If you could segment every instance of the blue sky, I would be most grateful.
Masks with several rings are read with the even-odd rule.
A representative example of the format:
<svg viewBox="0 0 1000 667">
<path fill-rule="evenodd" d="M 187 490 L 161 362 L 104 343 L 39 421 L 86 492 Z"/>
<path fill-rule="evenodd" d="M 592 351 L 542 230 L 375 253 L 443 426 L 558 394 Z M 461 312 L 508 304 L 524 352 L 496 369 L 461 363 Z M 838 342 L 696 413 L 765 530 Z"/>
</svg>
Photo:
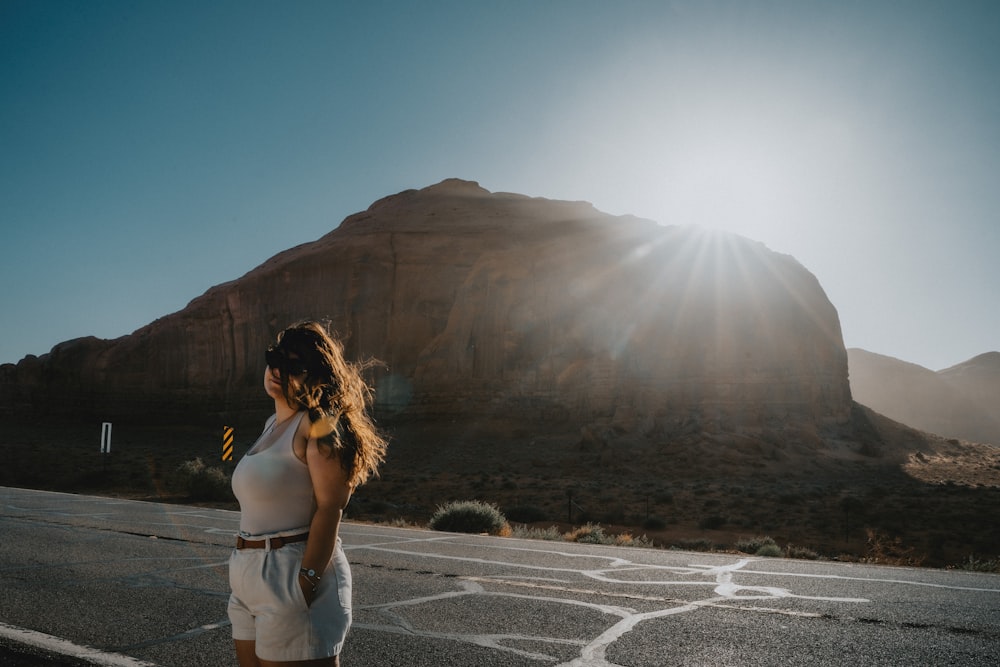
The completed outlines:
<svg viewBox="0 0 1000 667">
<path fill-rule="evenodd" d="M 60 341 L 87 335 L 115 339 L 180 308 L 212 286 L 239 277 L 279 251 L 318 238 L 378 198 L 452 177 L 477 181 L 488 190 L 591 202 L 603 212 L 730 230 L 795 257 L 817 276 L 839 313 L 846 343 L 939 370 L 1000 346 L 1000 47 L 1000 2 L 751 2 L 597 2 L 548 0 L 488 2 L 204 2 L 0 0 L 0 223 L 3 227 L 0 363 L 43 354 Z"/>
</svg>

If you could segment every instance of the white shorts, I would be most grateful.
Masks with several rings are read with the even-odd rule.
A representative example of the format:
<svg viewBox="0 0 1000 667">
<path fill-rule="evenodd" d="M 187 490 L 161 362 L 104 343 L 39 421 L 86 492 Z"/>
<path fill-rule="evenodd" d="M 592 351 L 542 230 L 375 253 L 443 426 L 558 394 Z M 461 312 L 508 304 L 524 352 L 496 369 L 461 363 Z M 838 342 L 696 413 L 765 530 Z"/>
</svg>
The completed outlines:
<svg viewBox="0 0 1000 667">
<path fill-rule="evenodd" d="M 310 660 L 338 655 L 342 648 L 351 620 L 351 575 L 348 562 L 338 536 L 331 560 L 324 572 L 312 604 L 307 607 L 298 578 L 306 542 L 287 544 L 277 549 L 234 549 L 229 562 L 229 574 L 232 591 L 228 608 L 234 640 L 255 640 L 258 658 L 271 661 Z"/>
</svg>

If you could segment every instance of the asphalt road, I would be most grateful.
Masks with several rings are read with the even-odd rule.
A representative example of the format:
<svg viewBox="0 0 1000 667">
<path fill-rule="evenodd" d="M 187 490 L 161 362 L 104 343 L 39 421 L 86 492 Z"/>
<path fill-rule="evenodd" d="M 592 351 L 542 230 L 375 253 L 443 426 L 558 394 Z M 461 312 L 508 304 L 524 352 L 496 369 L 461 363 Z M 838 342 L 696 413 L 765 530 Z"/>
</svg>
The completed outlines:
<svg viewBox="0 0 1000 667">
<path fill-rule="evenodd" d="M 354 624 L 342 657 L 344 666 L 601 666 L 645 667 L 673 665 L 1000 665 L 1000 575 L 857 565 L 470 536 L 347 523 L 341 531 L 354 576 Z M 186 667 L 235 665 L 225 610 L 228 593 L 226 565 L 239 517 L 235 512 L 0 487 L 0 664 L 158 666 Z M 3 646 L 30 653 L 67 656 L 55 662 L 18 662 Z"/>
</svg>

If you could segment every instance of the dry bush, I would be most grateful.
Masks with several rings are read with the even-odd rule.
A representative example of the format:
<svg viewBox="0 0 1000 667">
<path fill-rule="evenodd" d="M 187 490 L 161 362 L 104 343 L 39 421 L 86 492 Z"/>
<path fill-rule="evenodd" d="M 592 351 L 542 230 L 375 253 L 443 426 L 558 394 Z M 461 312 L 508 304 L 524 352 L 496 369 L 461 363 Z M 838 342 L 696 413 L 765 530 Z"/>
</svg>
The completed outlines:
<svg viewBox="0 0 1000 667">
<path fill-rule="evenodd" d="M 796 559 L 818 560 L 821 556 L 815 551 L 806 547 L 804 547 L 790 544 L 786 546 L 785 553 L 786 557 Z"/>
<path fill-rule="evenodd" d="M 967 559 L 963 560 L 957 567 L 957 569 L 976 572 L 1000 573 L 1000 559 L 986 559 L 976 558 L 974 554 L 970 554 Z"/>
<path fill-rule="evenodd" d="M 913 547 L 904 547 L 901 538 L 887 536 L 877 529 L 866 528 L 867 541 L 865 553 L 860 562 L 899 566 L 921 566 L 925 556 L 915 554 Z"/>
<path fill-rule="evenodd" d="M 523 539 L 533 539 L 553 541 L 559 541 L 565 538 L 556 526 L 551 526 L 544 528 L 525 526 L 516 526 L 512 526 L 511 537 Z"/>
<path fill-rule="evenodd" d="M 603 527 L 600 524 L 588 523 L 564 534 L 565 541 L 593 544 L 600 544 L 611 545 L 615 543 L 614 537 L 606 534 Z"/>
</svg>

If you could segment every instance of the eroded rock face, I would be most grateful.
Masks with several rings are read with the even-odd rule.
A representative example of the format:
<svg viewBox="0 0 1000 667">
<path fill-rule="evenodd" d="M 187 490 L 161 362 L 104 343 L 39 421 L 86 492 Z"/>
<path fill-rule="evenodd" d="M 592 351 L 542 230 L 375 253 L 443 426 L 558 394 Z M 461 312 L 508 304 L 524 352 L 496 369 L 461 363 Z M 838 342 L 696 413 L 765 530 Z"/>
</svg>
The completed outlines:
<svg viewBox="0 0 1000 667">
<path fill-rule="evenodd" d="M 722 431 L 798 421 L 814 424 L 846 422 L 852 409 L 846 357 L 837 314 L 813 275 L 794 260 L 747 239 L 603 214 L 587 203 L 554 201 L 489 192 L 470 182 L 451 180 L 417 191 L 408 191 L 380 200 L 317 241 L 282 252 L 239 279 L 213 288 L 181 310 L 118 340 L 79 339 L 58 345 L 50 354 L 4 367 L 0 381 L 0 403 L 46 411 L 72 410 L 167 416 L 177 410 L 234 413 L 267 410 L 261 386 L 264 349 L 282 327 L 301 318 L 329 319 L 352 357 L 376 357 L 388 366 L 375 374 L 378 412 L 383 416 L 438 420 L 503 418 L 525 424 L 576 430 L 596 424 L 643 434 L 669 433 L 695 420 L 701 429 Z"/>
</svg>

